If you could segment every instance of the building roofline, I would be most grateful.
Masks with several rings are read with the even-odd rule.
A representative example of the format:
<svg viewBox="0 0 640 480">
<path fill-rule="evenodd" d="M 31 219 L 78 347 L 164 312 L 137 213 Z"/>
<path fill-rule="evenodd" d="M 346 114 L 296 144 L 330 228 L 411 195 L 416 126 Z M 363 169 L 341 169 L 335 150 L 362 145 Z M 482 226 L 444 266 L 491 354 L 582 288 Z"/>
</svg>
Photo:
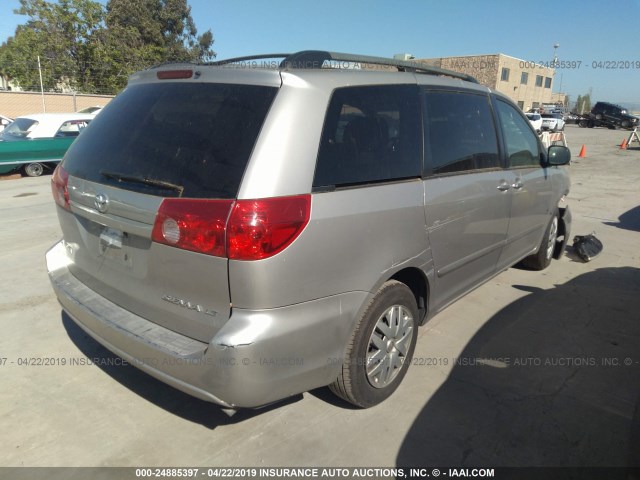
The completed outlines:
<svg viewBox="0 0 640 480">
<path fill-rule="evenodd" d="M 482 57 L 493 57 L 501 55 L 505 55 L 504 54 L 498 53 L 493 53 L 491 54 L 479 54 L 469 55 L 447 56 L 430 57 L 426 58 L 416 58 L 415 61 L 426 60 L 438 59 L 445 58 L 461 58 Z"/>
<path fill-rule="evenodd" d="M 520 58 L 509 55 L 504 54 L 502 53 L 497 54 L 500 56 L 506 57 L 520 61 L 526 61 Z"/>
</svg>

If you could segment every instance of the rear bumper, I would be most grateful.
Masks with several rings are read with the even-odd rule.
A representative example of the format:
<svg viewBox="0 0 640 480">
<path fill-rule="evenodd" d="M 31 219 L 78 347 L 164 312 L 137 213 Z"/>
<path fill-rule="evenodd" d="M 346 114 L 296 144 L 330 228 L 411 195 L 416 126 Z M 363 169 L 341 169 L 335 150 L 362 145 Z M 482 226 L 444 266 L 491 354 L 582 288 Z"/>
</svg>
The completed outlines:
<svg viewBox="0 0 640 480">
<path fill-rule="evenodd" d="M 370 294 L 366 292 L 353 292 L 280 308 L 264 310 L 233 310 L 230 318 L 209 343 L 200 342 L 153 323 L 122 308 L 88 288 L 69 272 L 68 260 L 63 242 L 59 242 L 47 252 L 46 259 L 49 276 L 54 290 L 64 310 L 85 332 L 112 352 L 154 377 L 192 396 L 227 407 L 257 407 L 331 383 L 337 377 L 345 347 L 353 329 L 355 320 Z"/>
</svg>

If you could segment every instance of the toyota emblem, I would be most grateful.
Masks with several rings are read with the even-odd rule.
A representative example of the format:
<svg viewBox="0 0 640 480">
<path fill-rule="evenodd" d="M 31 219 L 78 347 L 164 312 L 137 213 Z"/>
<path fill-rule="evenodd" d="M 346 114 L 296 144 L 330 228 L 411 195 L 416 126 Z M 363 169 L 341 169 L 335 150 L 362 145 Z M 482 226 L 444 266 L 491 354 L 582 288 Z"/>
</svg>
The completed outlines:
<svg viewBox="0 0 640 480">
<path fill-rule="evenodd" d="M 101 213 L 106 213 L 108 209 L 109 204 L 109 200 L 107 196 L 103 194 L 97 194 L 94 200 L 94 204 L 97 210 Z"/>
</svg>

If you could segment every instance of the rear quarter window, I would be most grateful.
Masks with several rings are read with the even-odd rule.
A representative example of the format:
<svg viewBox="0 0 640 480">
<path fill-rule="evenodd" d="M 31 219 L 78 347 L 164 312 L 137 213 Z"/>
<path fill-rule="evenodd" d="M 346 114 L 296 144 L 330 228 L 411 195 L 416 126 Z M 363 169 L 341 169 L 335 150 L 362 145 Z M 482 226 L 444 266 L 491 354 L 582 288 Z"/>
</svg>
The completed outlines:
<svg viewBox="0 0 640 480">
<path fill-rule="evenodd" d="M 335 91 L 328 108 L 322 133 L 313 186 L 317 189 L 358 185 L 421 176 L 421 145 L 419 109 L 417 85 L 389 85 L 339 88 Z"/>
<path fill-rule="evenodd" d="M 78 136 L 81 131 L 90 123 L 90 120 L 70 120 L 63 123 L 54 136 L 57 137 L 74 137 Z"/>
<path fill-rule="evenodd" d="M 112 101 L 109 107 L 99 114 L 68 151 L 63 166 L 72 175 L 92 181 L 163 196 L 175 196 L 180 191 L 182 197 L 199 198 L 235 198 L 242 176 L 258 135 L 277 90 L 273 87 L 203 83 L 169 82 L 129 86 Z M 119 182 L 102 174 L 105 171 L 177 185 L 183 189 L 172 190 L 136 183 Z"/>
</svg>

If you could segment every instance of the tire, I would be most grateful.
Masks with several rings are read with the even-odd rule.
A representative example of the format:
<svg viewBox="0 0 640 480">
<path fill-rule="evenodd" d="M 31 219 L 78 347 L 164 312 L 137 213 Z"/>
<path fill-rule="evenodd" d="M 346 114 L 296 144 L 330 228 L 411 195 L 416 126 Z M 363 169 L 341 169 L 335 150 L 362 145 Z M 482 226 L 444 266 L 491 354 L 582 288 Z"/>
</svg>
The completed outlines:
<svg viewBox="0 0 640 480">
<path fill-rule="evenodd" d="M 546 269 L 550 265 L 556 246 L 559 227 L 559 219 L 558 210 L 556 209 L 547 227 L 539 248 L 537 253 L 523 259 L 521 263 L 526 268 L 538 271 Z"/>
<path fill-rule="evenodd" d="M 584 128 L 588 127 L 588 121 L 586 120 L 579 120 L 578 122 L 578 126 Z"/>
<path fill-rule="evenodd" d="M 418 310 L 415 298 L 411 290 L 403 283 L 393 280 L 385 283 L 371 300 L 357 324 L 347 348 L 341 371 L 337 379 L 329 387 L 334 394 L 358 407 L 367 408 L 380 403 L 389 397 L 397 388 L 408 370 L 416 344 L 418 324 Z"/>
<path fill-rule="evenodd" d="M 38 163 L 29 163 L 23 167 L 24 174 L 27 176 L 32 177 L 38 177 L 42 175 L 44 171 L 44 168 L 42 164 Z"/>
<path fill-rule="evenodd" d="M 623 120 L 621 123 L 621 127 L 626 129 L 630 127 L 630 122 L 626 120 Z"/>
</svg>

